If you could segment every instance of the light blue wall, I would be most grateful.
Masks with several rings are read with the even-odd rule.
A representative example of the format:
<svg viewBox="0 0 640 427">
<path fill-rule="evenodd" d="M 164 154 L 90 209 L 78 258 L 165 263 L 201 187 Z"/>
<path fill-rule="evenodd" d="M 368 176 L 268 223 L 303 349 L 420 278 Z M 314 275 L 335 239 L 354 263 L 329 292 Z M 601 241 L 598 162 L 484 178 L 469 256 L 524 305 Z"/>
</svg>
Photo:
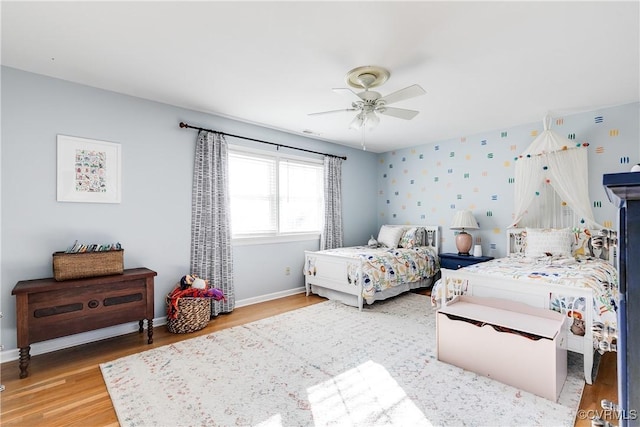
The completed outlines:
<svg viewBox="0 0 640 427">
<path fill-rule="evenodd" d="M 179 129 L 180 121 L 225 132 L 348 157 L 343 164 L 343 204 L 345 244 L 353 245 L 365 242 L 377 227 L 377 216 L 372 207 L 376 205 L 375 180 L 377 158 L 375 154 L 281 132 L 215 116 L 8 68 L 1 67 L 2 166 L 1 309 L 3 313 L 1 342 L 8 350 L 16 347 L 15 299 L 10 292 L 18 281 L 52 276 L 51 256 L 54 251 L 63 250 L 75 240 L 86 242 L 121 242 L 125 249 L 125 268 L 144 266 L 156 271 L 155 315 L 162 318 L 165 308 L 164 297 L 189 267 L 192 169 L 196 131 Z M 122 202 L 117 204 L 64 203 L 56 201 L 56 134 L 67 135 L 120 143 L 122 151 Z M 289 291 L 303 286 L 303 251 L 319 249 L 317 241 L 234 247 L 234 272 L 237 300 L 252 300 L 271 294 Z M 259 148 L 269 150 L 270 145 L 254 144 Z M 291 275 L 285 276 L 285 267 L 291 267 Z"/>
<path fill-rule="evenodd" d="M 481 228 L 471 233 L 480 241 L 485 255 L 502 256 L 506 253 L 506 229 L 512 222 L 514 203 L 514 160 L 535 138 L 543 130 L 541 117 L 539 122 L 506 128 L 381 154 L 378 160 L 378 225 L 389 223 L 434 224 L 440 226 L 443 233 L 443 252 L 455 252 L 454 233 L 448 228 L 454 212 L 458 209 L 471 209 Z M 640 104 L 634 103 L 590 112 L 555 118 L 551 129 L 577 143 L 588 143 L 589 190 L 596 222 L 613 228 L 617 226 L 617 211 L 608 201 L 602 185 L 602 175 L 607 173 L 628 172 L 633 164 L 640 162 Z"/>
</svg>

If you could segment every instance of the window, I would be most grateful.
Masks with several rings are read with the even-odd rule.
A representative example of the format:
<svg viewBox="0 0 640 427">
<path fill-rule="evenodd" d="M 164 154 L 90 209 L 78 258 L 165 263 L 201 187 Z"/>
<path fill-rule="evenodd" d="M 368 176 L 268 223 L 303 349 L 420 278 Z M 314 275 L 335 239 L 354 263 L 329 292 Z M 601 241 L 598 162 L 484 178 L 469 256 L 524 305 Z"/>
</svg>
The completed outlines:
<svg viewBox="0 0 640 427">
<path fill-rule="evenodd" d="M 323 164 L 317 161 L 307 160 L 290 156 L 283 156 L 230 148 L 229 153 L 229 186 L 232 238 L 277 236 L 285 234 L 320 233 L 323 216 Z"/>
</svg>

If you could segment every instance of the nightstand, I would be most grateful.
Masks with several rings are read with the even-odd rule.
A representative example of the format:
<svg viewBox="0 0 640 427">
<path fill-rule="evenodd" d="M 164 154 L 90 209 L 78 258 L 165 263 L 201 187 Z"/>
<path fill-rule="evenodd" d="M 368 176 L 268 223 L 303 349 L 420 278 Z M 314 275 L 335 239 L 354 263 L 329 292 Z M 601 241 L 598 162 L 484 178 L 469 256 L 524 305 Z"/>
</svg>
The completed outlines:
<svg viewBox="0 0 640 427">
<path fill-rule="evenodd" d="M 452 253 L 442 253 L 439 255 L 440 259 L 440 264 L 441 268 L 449 269 L 454 270 L 471 265 L 488 261 L 494 259 L 494 257 L 486 256 L 477 257 L 471 256 L 463 256 Z"/>
</svg>

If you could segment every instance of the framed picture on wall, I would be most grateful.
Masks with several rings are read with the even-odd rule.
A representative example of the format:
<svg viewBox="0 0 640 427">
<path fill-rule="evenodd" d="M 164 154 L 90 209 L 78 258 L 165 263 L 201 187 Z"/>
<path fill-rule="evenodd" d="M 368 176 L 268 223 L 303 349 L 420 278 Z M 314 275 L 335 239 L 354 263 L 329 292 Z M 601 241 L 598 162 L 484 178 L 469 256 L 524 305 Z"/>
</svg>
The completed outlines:
<svg viewBox="0 0 640 427">
<path fill-rule="evenodd" d="M 62 135 L 57 135 L 57 201 L 64 202 L 111 203 L 121 203 L 121 149 L 120 144 L 102 141 Z"/>
</svg>

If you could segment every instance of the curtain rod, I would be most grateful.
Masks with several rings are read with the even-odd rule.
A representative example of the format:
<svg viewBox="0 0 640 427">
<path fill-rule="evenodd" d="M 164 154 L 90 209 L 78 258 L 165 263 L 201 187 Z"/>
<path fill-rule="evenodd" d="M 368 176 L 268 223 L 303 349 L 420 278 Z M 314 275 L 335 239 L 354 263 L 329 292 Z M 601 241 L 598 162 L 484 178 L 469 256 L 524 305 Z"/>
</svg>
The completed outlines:
<svg viewBox="0 0 640 427">
<path fill-rule="evenodd" d="M 209 129 L 205 129 L 200 127 L 192 126 L 183 122 L 179 123 L 180 128 L 186 128 L 195 129 L 201 131 L 213 132 L 232 137 L 258 142 L 275 146 L 279 148 L 282 147 L 301 151 L 327 156 L 340 158 L 347 161 L 347 156 L 341 156 L 319 152 L 311 150 L 279 144 L 261 140 L 230 134 Z"/>
</svg>

